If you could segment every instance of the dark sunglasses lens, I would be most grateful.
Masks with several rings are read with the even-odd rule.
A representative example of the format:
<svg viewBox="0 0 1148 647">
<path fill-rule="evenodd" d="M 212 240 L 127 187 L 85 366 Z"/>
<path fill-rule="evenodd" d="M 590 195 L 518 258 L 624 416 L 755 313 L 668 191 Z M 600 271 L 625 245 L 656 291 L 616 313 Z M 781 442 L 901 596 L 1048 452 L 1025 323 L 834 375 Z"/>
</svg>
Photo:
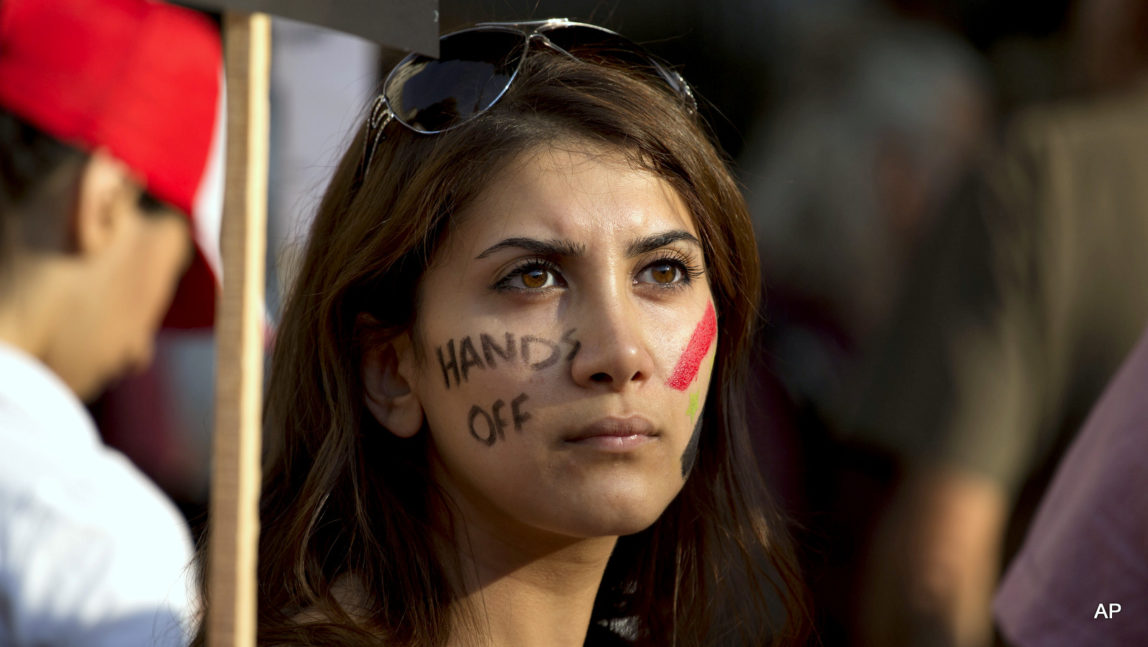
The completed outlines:
<svg viewBox="0 0 1148 647">
<path fill-rule="evenodd" d="M 414 57 L 393 71 L 383 92 L 397 119 L 417 131 L 431 133 L 442 131 L 488 109 L 507 89 L 521 61 L 526 40 L 522 34 L 507 31 L 475 30 L 451 34 L 440 41 L 440 58 Z"/>
</svg>

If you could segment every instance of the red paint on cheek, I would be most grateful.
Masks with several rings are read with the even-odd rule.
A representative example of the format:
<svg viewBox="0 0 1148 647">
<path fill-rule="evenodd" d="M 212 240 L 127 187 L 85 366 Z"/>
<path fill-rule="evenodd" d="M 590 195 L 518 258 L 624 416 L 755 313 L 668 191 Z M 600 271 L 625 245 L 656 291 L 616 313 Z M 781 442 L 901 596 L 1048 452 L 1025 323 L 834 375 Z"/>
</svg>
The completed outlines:
<svg viewBox="0 0 1148 647">
<path fill-rule="evenodd" d="M 715 312 L 712 303 L 707 304 L 707 308 L 702 320 L 695 329 L 688 344 L 673 371 L 667 383 L 670 387 L 683 392 L 697 377 L 702 361 L 709 351 L 717 332 L 717 324 Z"/>
</svg>

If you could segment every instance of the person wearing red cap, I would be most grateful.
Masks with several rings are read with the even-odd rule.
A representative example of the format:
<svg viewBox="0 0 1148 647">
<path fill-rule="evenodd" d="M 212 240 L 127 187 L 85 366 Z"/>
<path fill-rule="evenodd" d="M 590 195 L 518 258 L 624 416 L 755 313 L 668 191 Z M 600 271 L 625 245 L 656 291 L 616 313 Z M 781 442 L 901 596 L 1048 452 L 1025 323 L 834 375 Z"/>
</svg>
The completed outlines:
<svg viewBox="0 0 1148 647">
<path fill-rule="evenodd" d="M 93 398 L 112 380 L 149 363 L 155 334 L 187 269 L 184 286 L 214 289 L 204 255 L 190 243 L 198 229 L 194 217 L 213 144 L 217 145 L 221 55 L 218 32 L 208 19 L 191 11 L 144 0 L 3 0 L 0 4 L 0 448 L 0 629 L 0 645 L 141 645 L 186 643 L 194 599 L 187 585 L 191 543 L 185 522 L 165 496 L 121 455 L 103 445 L 81 401 Z M 210 309 L 190 313 L 210 320 Z"/>
</svg>

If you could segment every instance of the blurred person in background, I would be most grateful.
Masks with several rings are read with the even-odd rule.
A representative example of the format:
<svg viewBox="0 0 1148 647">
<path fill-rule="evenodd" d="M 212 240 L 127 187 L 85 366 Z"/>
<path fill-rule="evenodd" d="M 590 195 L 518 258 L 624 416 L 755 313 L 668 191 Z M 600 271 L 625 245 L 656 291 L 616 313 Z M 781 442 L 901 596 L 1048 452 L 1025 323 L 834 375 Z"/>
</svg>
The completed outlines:
<svg viewBox="0 0 1148 647">
<path fill-rule="evenodd" d="M 930 231 L 988 135 L 991 92 L 976 54 L 955 37 L 925 24 L 862 16 L 828 21 L 818 31 L 817 41 L 832 39 L 837 44 L 833 51 L 811 42 L 805 80 L 776 111 L 767 128 L 752 138 L 740 162 L 755 219 L 760 255 L 774 292 L 800 294 L 854 342 L 866 338 L 885 321 L 898 294 L 904 266 L 911 260 L 923 235 Z"/>
<path fill-rule="evenodd" d="M 843 422 L 857 437 L 893 452 L 901 461 L 901 479 L 870 546 L 860 597 L 866 602 L 858 627 L 861 645 L 988 645 L 994 637 L 989 603 L 1002 566 L 1013 552 L 1059 456 L 1138 337 L 1148 317 L 1148 256 L 1143 253 L 1148 226 L 1148 5 L 1137 0 L 1105 0 L 1074 5 L 1070 59 L 1076 66 L 1077 97 L 1023 110 L 1010 121 L 999 150 L 980 172 L 959 217 L 946 219 L 910 274 L 910 284 L 890 327 L 860 373 L 863 386 L 852 403 L 840 409 Z M 1092 621 L 1096 604 L 1088 608 L 1062 610 Z M 1051 612 L 1057 592 L 1029 592 L 1048 603 Z M 1050 573 L 1070 566 L 1052 561 L 1042 565 Z M 1109 545 L 1092 555 L 1099 561 Z"/>
<path fill-rule="evenodd" d="M 219 35 L 212 23 L 193 12 L 142 0 L 5 0 L 0 5 L 0 446 L 0 643 L 7 645 L 185 645 L 190 627 L 192 592 L 186 579 L 191 547 L 187 527 L 172 503 L 123 456 L 103 445 L 82 401 L 93 399 L 112 380 L 149 364 L 154 337 L 184 271 L 213 300 L 215 285 L 192 244 L 199 198 L 212 142 L 216 140 L 221 58 Z"/>
<path fill-rule="evenodd" d="M 1136 348 L 1108 388 L 1058 468 L 1052 484 L 1044 496 L 1022 548 L 1010 564 L 995 598 L 994 609 L 1001 631 L 1011 643 L 1023 647 L 1077 647 L 1148 644 L 1148 615 L 1143 610 L 1148 597 L 1148 448 L 1148 401 L 1143 397 L 1148 383 L 1148 335 L 1142 335 Z"/>
<path fill-rule="evenodd" d="M 1143 395 L 1148 384 L 1148 334 L 1143 334 L 1058 465 L 1021 548 L 1011 561 L 995 599 L 994 610 L 1002 632 L 1012 644 L 1023 646 L 1087 646 L 1148 644 L 1148 615 L 1142 611 L 1148 599 L 1148 402 Z M 1106 100 L 1068 105 L 1055 121 L 1082 151 L 1093 156 L 1102 147 L 1144 146 L 1148 140 L 1148 12 L 1143 3 L 1120 0 L 1095 0 L 1080 7 L 1077 34 L 1081 63 L 1078 79 L 1084 89 L 1102 93 Z M 1119 259 L 1112 264 L 1132 272 L 1110 286 L 1095 285 L 1111 298 L 1127 300 L 1130 311 L 1143 313 L 1144 274 Z M 1113 179 L 1117 186 L 1104 187 L 1099 197 L 1133 190 L 1146 178 L 1142 160 L 1136 169 Z M 1142 201 L 1122 217 L 1142 223 L 1148 216 Z M 1144 225 L 1128 223 L 1116 235 L 1144 233 Z M 1113 245 L 1111 251 L 1129 253 L 1144 240 L 1131 239 L 1124 251 Z M 1115 138 L 1132 137 L 1118 145 Z"/>
<path fill-rule="evenodd" d="M 869 11 L 849 11 L 804 16 L 806 36 L 793 54 L 792 94 L 773 112 L 768 129 L 751 136 L 741 161 L 767 286 L 764 327 L 756 356 L 756 388 L 751 404 L 759 456 L 765 474 L 801 527 L 802 550 L 818 602 L 820 635 L 829 644 L 848 643 L 850 617 L 856 614 L 853 576 L 859 560 L 858 546 L 879 500 L 876 487 L 859 487 L 874 469 L 827 418 L 856 385 L 850 382 L 851 369 L 867 353 L 892 313 L 911 262 L 969 172 L 990 131 L 992 110 L 989 80 L 975 51 L 942 29 Z"/>
<path fill-rule="evenodd" d="M 266 304 L 269 335 L 278 318 L 281 287 L 288 285 L 308 221 L 334 168 L 341 145 L 359 111 L 352 107 L 367 104 L 376 85 L 379 46 L 361 38 L 317 26 L 272 16 L 270 99 L 270 141 L 267 238 Z M 91 408 L 105 442 L 124 453 L 174 500 L 191 524 L 194 540 L 206 524 L 214 418 L 215 361 L 214 310 L 210 300 L 195 308 L 182 292 L 176 302 L 188 316 L 168 317 L 156 340 L 155 359 L 144 372 L 125 378 L 106 391 Z M 217 244 L 210 247 L 217 256 Z"/>
</svg>

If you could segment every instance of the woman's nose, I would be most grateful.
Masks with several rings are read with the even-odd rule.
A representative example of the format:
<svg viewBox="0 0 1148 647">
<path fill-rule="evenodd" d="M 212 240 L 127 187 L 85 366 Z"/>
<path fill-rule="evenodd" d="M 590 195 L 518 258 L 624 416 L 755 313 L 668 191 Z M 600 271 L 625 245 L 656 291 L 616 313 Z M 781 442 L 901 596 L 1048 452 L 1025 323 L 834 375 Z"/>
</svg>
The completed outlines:
<svg viewBox="0 0 1148 647">
<path fill-rule="evenodd" d="M 600 304 L 584 304 L 584 314 L 578 322 L 575 337 L 580 345 L 571 362 L 572 378 L 582 387 L 604 389 L 617 392 L 640 386 L 652 378 L 655 368 L 639 313 L 626 304 L 616 302 Z"/>
</svg>

